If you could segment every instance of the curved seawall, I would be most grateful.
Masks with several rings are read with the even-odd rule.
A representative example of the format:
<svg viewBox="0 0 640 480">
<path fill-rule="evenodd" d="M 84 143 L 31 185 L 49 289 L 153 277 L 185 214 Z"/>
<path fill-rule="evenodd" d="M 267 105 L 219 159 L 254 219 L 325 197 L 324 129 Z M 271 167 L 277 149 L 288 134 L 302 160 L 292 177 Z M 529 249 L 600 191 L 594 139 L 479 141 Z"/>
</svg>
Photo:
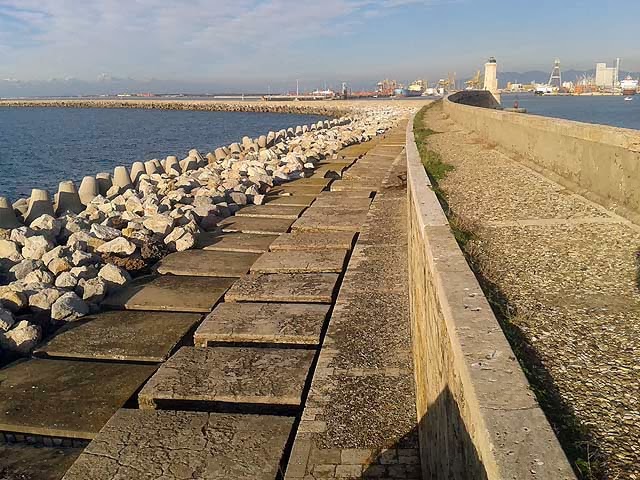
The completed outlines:
<svg viewBox="0 0 640 480">
<path fill-rule="evenodd" d="M 545 117 L 507 112 L 495 109 L 495 101 L 489 92 L 479 91 L 463 91 L 444 98 L 443 111 L 462 126 L 479 134 L 527 163 L 534 169 L 546 174 L 565 186 L 629 218 L 637 223 L 640 219 L 640 131 Z"/>
<path fill-rule="evenodd" d="M 412 121 L 407 127 L 407 175 L 409 234 L 409 287 L 417 406 L 423 479 L 571 479 L 575 477 L 553 431 L 539 406 L 491 308 L 457 243 L 423 166 L 414 139 Z"/>
</svg>

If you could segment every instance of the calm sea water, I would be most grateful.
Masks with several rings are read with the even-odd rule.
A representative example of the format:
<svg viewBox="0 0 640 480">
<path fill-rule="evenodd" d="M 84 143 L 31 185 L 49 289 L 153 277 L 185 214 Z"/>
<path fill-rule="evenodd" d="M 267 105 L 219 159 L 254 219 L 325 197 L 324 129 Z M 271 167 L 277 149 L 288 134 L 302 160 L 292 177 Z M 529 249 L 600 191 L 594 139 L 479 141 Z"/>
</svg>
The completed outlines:
<svg viewBox="0 0 640 480">
<path fill-rule="evenodd" d="M 134 162 L 175 155 L 180 159 L 185 157 L 190 149 L 196 148 L 205 154 L 217 147 L 239 141 L 244 134 L 254 138 L 269 131 L 325 120 L 321 116 L 267 113 L 215 112 L 132 109 L 20 108 L 2 107 L 0 111 L 0 196 L 7 196 L 13 200 L 21 196 L 28 196 L 32 188 L 47 188 L 53 196 L 60 181 L 70 179 L 79 182 L 83 176 L 111 170 L 118 165 L 130 165 Z"/>
<path fill-rule="evenodd" d="M 620 96 L 539 96 L 528 94 L 524 95 L 502 95 L 502 103 L 504 107 L 511 107 L 516 98 L 521 106 L 527 109 L 529 113 L 590 123 L 603 124 L 619 127 L 640 130 L 640 95 L 634 96 L 632 101 L 624 101 L 624 97 Z"/>
</svg>

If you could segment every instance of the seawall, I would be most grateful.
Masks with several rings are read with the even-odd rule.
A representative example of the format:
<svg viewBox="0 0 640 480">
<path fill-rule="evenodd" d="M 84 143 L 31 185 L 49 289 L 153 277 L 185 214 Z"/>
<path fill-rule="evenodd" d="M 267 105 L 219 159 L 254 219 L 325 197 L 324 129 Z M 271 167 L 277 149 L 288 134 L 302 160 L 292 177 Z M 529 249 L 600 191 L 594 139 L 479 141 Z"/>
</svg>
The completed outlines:
<svg viewBox="0 0 640 480">
<path fill-rule="evenodd" d="M 443 111 L 459 124 L 489 140 L 538 171 L 545 174 L 565 186 L 606 207 L 610 208 L 637 223 L 640 219 L 640 131 L 546 117 L 506 112 L 493 108 L 491 93 L 482 91 L 463 91 L 444 98 Z"/>
<path fill-rule="evenodd" d="M 353 110 L 353 104 L 349 102 L 324 101 L 304 102 L 295 101 L 277 102 L 255 101 L 205 100 L 178 100 L 174 99 L 160 100 L 151 100 L 141 99 L 131 100 L 109 99 L 64 99 L 36 100 L 27 99 L 23 100 L 0 100 L 0 107 L 45 107 L 68 108 L 121 108 L 179 110 L 210 111 L 241 112 L 285 113 L 296 114 L 314 114 L 328 116 L 341 116 Z"/>
<path fill-rule="evenodd" d="M 409 241 L 409 279 L 410 307 L 422 470 L 424 479 L 574 479 L 574 474 L 513 353 L 476 279 L 459 248 L 422 164 L 414 139 L 412 121 L 407 128 L 407 174 Z"/>
</svg>

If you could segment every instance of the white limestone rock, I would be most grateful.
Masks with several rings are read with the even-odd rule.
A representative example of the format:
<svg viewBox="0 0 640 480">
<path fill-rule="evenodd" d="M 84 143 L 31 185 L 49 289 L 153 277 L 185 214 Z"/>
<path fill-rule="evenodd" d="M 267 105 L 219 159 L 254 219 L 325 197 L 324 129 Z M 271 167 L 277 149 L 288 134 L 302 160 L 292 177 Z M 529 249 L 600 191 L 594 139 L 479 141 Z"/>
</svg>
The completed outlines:
<svg viewBox="0 0 640 480">
<path fill-rule="evenodd" d="M 92 235 L 99 239 L 107 241 L 107 242 L 115 239 L 121 236 L 121 231 L 115 228 L 98 224 L 93 224 L 90 231 Z"/>
<path fill-rule="evenodd" d="M 55 280 L 55 276 L 51 272 L 43 270 L 35 270 L 28 274 L 24 277 L 23 282 L 28 285 L 31 284 L 41 284 L 52 285 Z"/>
<path fill-rule="evenodd" d="M 46 311 L 50 310 L 52 306 L 59 297 L 64 293 L 62 290 L 55 288 L 46 288 L 29 296 L 28 303 L 29 301 L 29 307 L 34 311 Z"/>
<path fill-rule="evenodd" d="M 53 244 L 45 236 L 39 235 L 35 235 L 25 239 L 25 243 L 22 252 L 23 257 L 29 259 L 37 260 L 41 259 L 43 255 L 53 248 Z"/>
<path fill-rule="evenodd" d="M 105 281 L 109 289 L 110 290 L 114 290 L 123 286 L 131 280 L 129 273 L 124 269 L 115 265 L 111 264 L 107 264 L 102 267 L 98 273 L 99 277 Z"/>
<path fill-rule="evenodd" d="M 70 272 L 63 272 L 56 278 L 55 282 L 55 286 L 59 288 L 70 289 L 75 289 L 78 283 L 78 278 Z"/>
<path fill-rule="evenodd" d="M 101 278 L 97 277 L 87 280 L 81 280 L 78 282 L 77 291 L 82 294 L 82 298 L 85 302 L 92 303 L 99 303 L 103 300 L 107 293 L 107 283 Z"/>
<path fill-rule="evenodd" d="M 28 306 L 28 298 L 21 290 L 11 285 L 0 287 L 0 305 L 14 313 L 16 313 Z"/>
<path fill-rule="evenodd" d="M 143 222 L 143 226 L 149 230 L 158 234 L 164 237 L 170 233 L 173 227 L 174 223 L 174 219 L 166 215 L 155 215 L 145 219 Z"/>
<path fill-rule="evenodd" d="M 101 253 L 110 253 L 118 255 L 125 255 L 125 256 L 133 254 L 135 252 L 136 248 L 135 244 L 122 237 L 119 237 L 115 239 L 105 243 L 97 248 L 97 251 Z"/>
<path fill-rule="evenodd" d="M 89 305 L 80 298 L 73 292 L 66 293 L 56 300 L 51 309 L 51 316 L 53 320 L 68 321 L 73 321 L 89 313 Z"/>
<path fill-rule="evenodd" d="M 4 349 L 26 355 L 32 351 L 41 339 L 41 333 L 40 329 L 37 325 L 31 324 L 27 320 L 22 320 L 10 330 L 4 333 L 5 334 L 0 333 L 0 346 Z"/>
<path fill-rule="evenodd" d="M 20 245 L 16 242 L 9 240 L 4 239 L 0 239 L 0 258 L 5 258 L 13 262 L 19 262 L 23 260 L 23 257 L 20 250 Z"/>
</svg>

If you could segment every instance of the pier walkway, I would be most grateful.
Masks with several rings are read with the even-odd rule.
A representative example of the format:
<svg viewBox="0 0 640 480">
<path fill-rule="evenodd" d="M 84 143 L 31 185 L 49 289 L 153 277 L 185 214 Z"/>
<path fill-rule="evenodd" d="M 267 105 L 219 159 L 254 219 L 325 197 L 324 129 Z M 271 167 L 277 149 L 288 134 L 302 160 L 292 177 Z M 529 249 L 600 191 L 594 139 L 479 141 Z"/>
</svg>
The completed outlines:
<svg viewBox="0 0 640 480">
<path fill-rule="evenodd" d="M 217 230 L 200 235 L 198 249 L 171 254 L 158 263 L 155 275 L 139 279 L 103 302 L 110 310 L 69 325 L 36 351 L 34 356 L 0 370 L 0 435 L 7 443 L 0 446 L 0 478 L 88 480 L 120 478 L 164 480 L 190 478 L 211 479 L 420 478 L 407 291 L 405 122 L 371 142 L 346 148 L 336 158 L 324 160 L 313 176 L 285 184 L 272 192 L 264 205 L 247 207 L 221 223 Z"/>
<path fill-rule="evenodd" d="M 488 143 L 448 118 L 439 105 L 426 112 L 424 125 L 436 132 L 427 139 L 427 147 L 438 155 L 441 161 L 454 167 L 439 184 L 451 210 L 454 222 L 467 236 L 466 250 L 486 279 L 486 291 L 492 292 L 494 310 L 501 310 L 508 335 L 526 361 L 534 387 L 570 456 L 579 461 L 585 478 L 640 478 L 640 384 L 638 380 L 638 356 L 640 352 L 640 293 L 638 289 L 638 250 L 640 243 L 639 227 L 536 172 L 513 156 L 501 152 L 498 145 Z"/>
</svg>

